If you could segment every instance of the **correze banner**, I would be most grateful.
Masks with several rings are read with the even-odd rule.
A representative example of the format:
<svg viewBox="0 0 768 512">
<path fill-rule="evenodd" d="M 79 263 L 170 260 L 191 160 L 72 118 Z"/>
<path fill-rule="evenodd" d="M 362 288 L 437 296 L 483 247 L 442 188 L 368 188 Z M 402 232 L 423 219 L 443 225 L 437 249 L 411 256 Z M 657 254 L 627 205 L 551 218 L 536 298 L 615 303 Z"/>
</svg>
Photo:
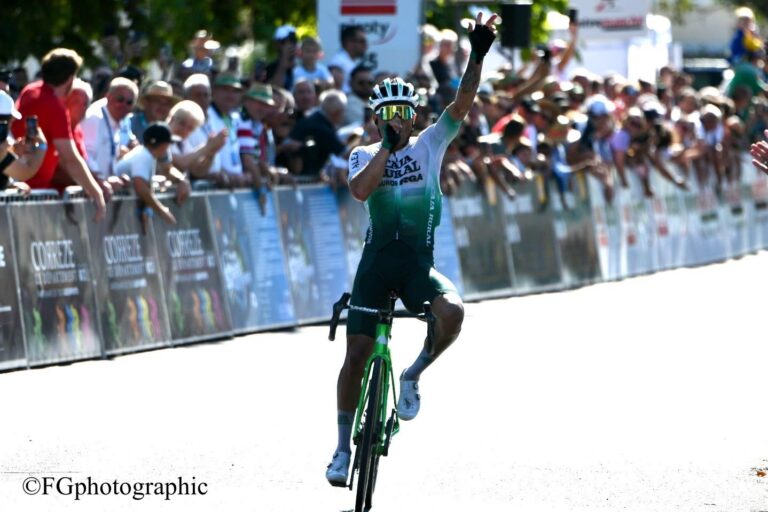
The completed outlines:
<svg viewBox="0 0 768 512">
<path fill-rule="evenodd" d="M 623 39 L 641 36 L 647 32 L 646 17 L 650 12 L 650 0 L 569 0 L 569 7 L 578 10 L 579 37 L 586 39 Z"/>
<path fill-rule="evenodd" d="M 106 218 L 100 223 L 89 222 L 88 227 L 91 243 L 92 261 L 96 285 L 97 300 L 101 321 L 103 345 L 107 353 L 123 352 L 162 345 L 170 340 L 170 334 L 154 234 L 150 223 L 145 230 L 138 213 L 136 199 L 131 198 L 121 199 L 116 198 L 109 203 Z M 88 211 L 94 210 L 89 202 Z"/>
<path fill-rule="evenodd" d="M 343 27 L 350 25 L 360 25 L 364 28 L 368 42 L 368 52 L 365 57 L 365 63 L 377 70 L 384 70 L 400 74 L 405 74 L 414 68 L 420 57 L 420 45 L 419 25 L 422 18 L 422 2 L 418 0 L 318 0 L 318 30 L 323 46 L 327 63 L 341 48 L 340 34 Z"/>
<path fill-rule="evenodd" d="M 0 202 L 0 283 L 4 284 L 0 288 L 0 369 L 22 366 L 26 364 L 26 359 L 17 297 L 17 283 L 15 273 L 15 260 L 11 240 L 10 224 L 7 213 L 8 206 Z"/>
<path fill-rule="evenodd" d="M 31 364 L 83 359 L 101 355 L 97 313 L 90 261 L 91 254 L 86 224 L 90 219 L 86 217 L 83 203 L 33 203 L 10 205 L 18 267 L 19 283 L 22 290 L 22 311 L 27 344 L 27 355 Z"/>
<path fill-rule="evenodd" d="M 170 208 L 177 221 L 177 225 L 170 225 L 158 216 L 154 216 L 154 227 L 161 270 L 164 283 L 168 314 L 173 341 L 196 341 L 229 333 L 231 327 L 225 291 L 219 271 L 214 239 L 210 228 L 206 197 L 193 195 L 180 207 L 172 200 L 166 199 L 162 202 Z"/>
</svg>

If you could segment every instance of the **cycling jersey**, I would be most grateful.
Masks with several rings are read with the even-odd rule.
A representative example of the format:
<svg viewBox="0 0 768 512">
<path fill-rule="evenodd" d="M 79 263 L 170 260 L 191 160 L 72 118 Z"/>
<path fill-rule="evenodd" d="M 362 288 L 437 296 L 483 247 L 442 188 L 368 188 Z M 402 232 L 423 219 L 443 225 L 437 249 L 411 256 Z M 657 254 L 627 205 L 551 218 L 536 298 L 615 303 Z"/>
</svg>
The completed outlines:
<svg viewBox="0 0 768 512">
<path fill-rule="evenodd" d="M 457 135 L 461 122 L 455 120 L 444 111 L 437 122 L 424 130 L 416 137 L 411 137 L 407 145 L 403 148 L 390 154 L 381 183 L 365 202 L 369 217 L 369 225 L 365 242 L 365 249 L 378 251 L 393 240 L 401 240 L 419 254 L 431 254 L 434 246 L 434 230 L 439 224 L 441 216 L 442 198 L 440 187 L 440 170 L 443 157 L 450 142 Z M 350 179 L 362 170 L 381 148 L 381 143 L 358 147 L 351 154 L 349 160 L 349 175 Z"/>
</svg>

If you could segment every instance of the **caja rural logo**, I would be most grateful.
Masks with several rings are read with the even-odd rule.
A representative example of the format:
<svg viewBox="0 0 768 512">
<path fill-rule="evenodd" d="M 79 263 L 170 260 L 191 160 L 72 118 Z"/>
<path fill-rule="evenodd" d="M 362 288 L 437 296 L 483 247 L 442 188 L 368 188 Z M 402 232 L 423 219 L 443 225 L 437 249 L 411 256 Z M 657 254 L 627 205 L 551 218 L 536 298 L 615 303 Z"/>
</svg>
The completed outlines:
<svg viewBox="0 0 768 512">
<path fill-rule="evenodd" d="M 595 9 L 597 12 L 601 12 L 606 9 L 615 9 L 616 7 L 616 1 L 614 0 L 602 0 L 597 3 L 597 5 Z"/>
</svg>

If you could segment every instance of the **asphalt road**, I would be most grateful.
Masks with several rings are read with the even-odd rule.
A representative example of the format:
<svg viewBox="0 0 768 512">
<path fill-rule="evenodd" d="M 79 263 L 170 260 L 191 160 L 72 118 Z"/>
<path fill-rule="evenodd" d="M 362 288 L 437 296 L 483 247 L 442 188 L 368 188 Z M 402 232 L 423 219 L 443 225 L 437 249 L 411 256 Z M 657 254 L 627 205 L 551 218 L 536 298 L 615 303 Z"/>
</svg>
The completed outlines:
<svg viewBox="0 0 768 512">
<path fill-rule="evenodd" d="M 766 295 L 768 253 L 718 265 L 674 271 L 566 292 L 468 304 L 464 330 L 457 344 L 422 376 L 422 411 L 415 421 L 403 424 L 387 458 L 382 459 L 374 511 L 639 511 L 768 511 L 768 458 Z M 194 511 L 336 512 L 352 509 L 354 493 L 326 485 L 323 472 L 335 445 L 335 383 L 345 344 L 327 342 L 325 326 L 288 332 L 266 333 L 231 340 L 0 375 L 0 511 Z M 405 319 L 395 324 L 393 351 L 397 373 L 417 355 L 424 324 Z M 88 487 L 93 491 L 115 486 L 127 495 L 74 497 L 76 482 Z M 151 493 L 170 491 L 181 477 L 192 495 L 161 497 Z M 135 482 L 151 482 L 136 491 Z"/>
</svg>

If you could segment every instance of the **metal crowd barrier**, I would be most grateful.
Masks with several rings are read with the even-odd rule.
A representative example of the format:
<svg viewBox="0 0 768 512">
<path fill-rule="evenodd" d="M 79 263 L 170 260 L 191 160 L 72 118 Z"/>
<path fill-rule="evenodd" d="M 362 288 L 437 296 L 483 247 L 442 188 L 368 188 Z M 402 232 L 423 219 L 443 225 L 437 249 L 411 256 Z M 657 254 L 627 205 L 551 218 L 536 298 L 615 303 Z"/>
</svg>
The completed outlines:
<svg viewBox="0 0 768 512">
<path fill-rule="evenodd" d="M 322 183 L 275 187 L 262 202 L 255 190 L 217 190 L 200 183 L 181 207 L 170 192 L 160 195 L 178 221 L 170 226 L 157 216 L 147 216 L 129 192 L 115 193 L 103 222 L 93 223 L 94 206 L 76 189 L 68 189 L 62 198 L 54 191 L 35 191 L 25 199 L 16 194 L 0 194 L 0 295 L 0 369 L 20 368 L 114 355 L 153 348 L 324 321 L 330 304 L 350 286 L 361 254 L 367 219 L 365 208 L 344 189 L 334 190 Z M 440 227 L 436 230 L 435 259 L 437 268 L 454 282 L 467 300 L 558 290 L 736 257 L 768 246 L 768 179 L 754 170 L 745 154 L 740 180 L 717 198 L 711 190 L 680 191 L 663 180 L 653 178 L 654 198 L 643 197 L 639 183 L 620 191 L 609 205 L 595 179 L 575 174 L 563 207 L 553 184 L 538 180 L 518 186 L 515 201 L 465 182 L 454 196 L 444 198 Z"/>
</svg>

